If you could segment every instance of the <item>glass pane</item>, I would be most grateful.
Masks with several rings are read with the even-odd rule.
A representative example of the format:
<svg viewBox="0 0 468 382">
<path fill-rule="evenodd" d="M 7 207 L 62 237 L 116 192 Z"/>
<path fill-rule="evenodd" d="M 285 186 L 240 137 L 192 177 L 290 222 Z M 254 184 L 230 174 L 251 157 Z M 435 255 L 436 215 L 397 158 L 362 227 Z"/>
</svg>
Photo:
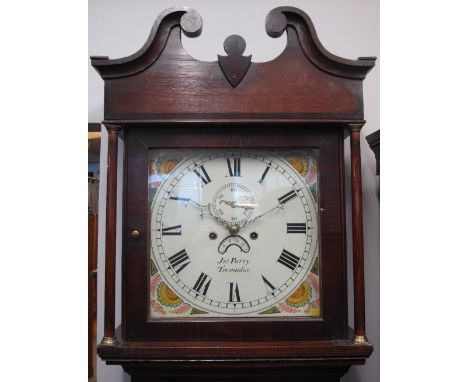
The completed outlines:
<svg viewBox="0 0 468 382">
<path fill-rule="evenodd" d="M 155 149 L 149 151 L 150 249 L 150 318 L 185 317 L 263 317 L 296 316 L 321 317 L 320 288 L 318 198 L 318 149 L 270 150 L 236 149 Z"/>
</svg>

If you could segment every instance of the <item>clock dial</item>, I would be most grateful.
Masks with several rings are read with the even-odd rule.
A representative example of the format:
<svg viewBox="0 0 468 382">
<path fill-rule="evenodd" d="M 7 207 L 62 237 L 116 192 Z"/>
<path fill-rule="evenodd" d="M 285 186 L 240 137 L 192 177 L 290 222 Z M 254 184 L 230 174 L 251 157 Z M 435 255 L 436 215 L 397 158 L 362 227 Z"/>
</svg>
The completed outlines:
<svg viewBox="0 0 468 382">
<path fill-rule="evenodd" d="M 318 257 L 318 235 L 317 204 L 309 184 L 290 161 L 273 152 L 256 150 L 202 150 L 191 156 L 181 156 L 178 163 L 157 178 L 157 190 L 151 203 L 151 259 L 157 270 L 157 278 L 153 278 L 152 283 L 165 283 L 173 295 L 174 307 L 181 310 L 193 308 L 217 316 L 250 316 L 270 310 L 280 312 L 284 304 L 301 289 L 310 295 L 318 292 L 318 276 L 313 290 L 308 286 L 311 269 Z M 159 290 L 152 290 L 152 308 L 170 300 Z M 292 302 L 292 313 L 295 306 Z"/>
</svg>

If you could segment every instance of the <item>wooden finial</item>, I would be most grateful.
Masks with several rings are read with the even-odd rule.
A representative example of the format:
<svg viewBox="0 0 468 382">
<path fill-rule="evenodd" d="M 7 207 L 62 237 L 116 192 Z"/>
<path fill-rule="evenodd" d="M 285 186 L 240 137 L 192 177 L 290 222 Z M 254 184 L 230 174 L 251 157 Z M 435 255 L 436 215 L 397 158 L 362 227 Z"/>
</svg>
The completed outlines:
<svg viewBox="0 0 468 382">
<path fill-rule="evenodd" d="M 226 78 L 234 88 L 241 82 L 248 70 L 251 62 L 251 55 L 247 56 L 243 56 L 246 46 L 246 41 L 240 36 L 236 35 L 232 35 L 227 37 L 224 43 L 224 49 L 227 54 L 227 56 L 218 55 L 218 62 Z"/>
</svg>

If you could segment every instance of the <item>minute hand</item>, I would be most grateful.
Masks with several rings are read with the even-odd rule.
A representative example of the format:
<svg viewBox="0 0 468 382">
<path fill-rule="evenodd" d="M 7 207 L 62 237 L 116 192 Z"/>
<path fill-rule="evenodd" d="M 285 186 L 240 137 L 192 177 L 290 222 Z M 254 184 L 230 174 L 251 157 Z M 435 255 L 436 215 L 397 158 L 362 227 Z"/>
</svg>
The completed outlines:
<svg viewBox="0 0 468 382">
<path fill-rule="evenodd" d="M 278 205 L 257 216 L 253 219 L 249 221 L 248 221 L 244 224 L 244 228 L 247 225 L 252 223 L 258 220 L 265 215 L 269 213 L 278 209 L 283 209 L 284 205 L 290 200 L 297 196 L 296 192 L 297 191 L 293 190 L 278 198 Z"/>
<path fill-rule="evenodd" d="M 257 216 L 251 220 L 244 222 L 246 223 L 242 226 L 244 227 L 259 220 L 260 218 L 269 213 L 278 209 L 282 209 L 283 207 L 283 205 L 282 204 L 278 204 L 278 205 Z"/>
</svg>

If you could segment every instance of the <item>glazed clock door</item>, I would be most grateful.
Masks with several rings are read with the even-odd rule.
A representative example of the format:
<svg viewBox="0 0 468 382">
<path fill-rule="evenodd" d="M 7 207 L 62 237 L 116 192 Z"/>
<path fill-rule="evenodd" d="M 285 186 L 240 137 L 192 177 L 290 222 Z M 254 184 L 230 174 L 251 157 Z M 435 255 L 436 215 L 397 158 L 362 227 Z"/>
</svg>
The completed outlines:
<svg viewBox="0 0 468 382">
<path fill-rule="evenodd" d="M 151 270 L 149 311 L 150 318 L 185 317 L 203 316 L 208 317 L 266 317 L 295 316 L 320 317 L 317 168 L 318 156 L 317 150 L 269 150 L 211 149 L 207 150 L 169 149 L 158 149 L 149 151 L 149 181 Z"/>
<path fill-rule="evenodd" d="M 123 335 L 128 341 L 238 340 L 304 340 L 337 338 L 344 335 L 347 327 L 344 226 L 342 183 L 342 129 L 329 127 L 312 131 L 298 125 L 293 133 L 277 127 L 273 135 L 269 127 L 225 127 L 222 132 L 206 127 L 161 127 L 155 128 L 133 127 L 126 132 L 126 166 L 132 170 L 127 172 L 125 195 L 126 233 L 124 266 L 124 314 Z M 135 231 L 139 232 L 138 238 L 131 235 Z"/>
</svg>

